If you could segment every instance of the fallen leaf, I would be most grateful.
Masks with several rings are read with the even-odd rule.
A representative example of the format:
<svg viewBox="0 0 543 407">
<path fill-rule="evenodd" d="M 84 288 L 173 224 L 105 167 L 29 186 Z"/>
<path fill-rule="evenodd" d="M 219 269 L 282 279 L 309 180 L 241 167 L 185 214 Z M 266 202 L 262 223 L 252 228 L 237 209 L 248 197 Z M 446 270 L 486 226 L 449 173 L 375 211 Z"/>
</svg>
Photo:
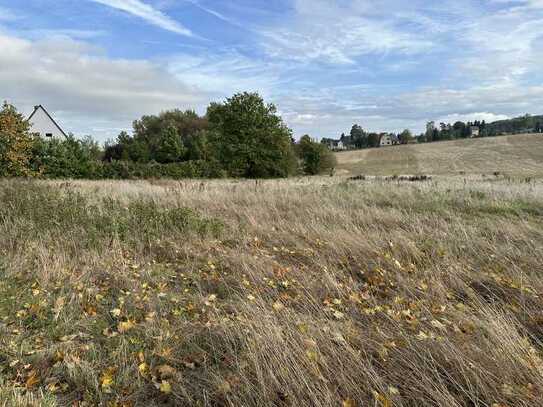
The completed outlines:
<svg viewBox="0 0 543 407">
<path fill-rule="evenodd" d="M 141 375 L 144 376 L 147 374 L 148 370 L 148 365 L 144 362 L 140 364 L 139 363 L 138 369 Z"/>
<path fill-rule="evenodd" d="M 272 306 L 274 310 L 278 312 L 283 310 L 285 307 L 281 302 L 277 301 Z"/>
<path fill-rule="evenodd" d="M 128 320 L 129 321 L 124 321 L 119 323 L 118 326 L 118 331 L 121 333 L 125 333 L 134 328 L 135 326 L 135 325 L 132 321 Z"/>
<path fill-rule="evenodd" d="M 334 314 L 333 314 L 335 318 L 339 320 L 344 318 L 344 314 L 343 313 L 339 311 L 335 311 Z"/>
<path fill-rule="evenodd" d="M 102 391 L 106 393 L 111 393 L 112 391 L 111 387 L 113 386 L 114 382 L 114 376 L 116 371 L 116 367 L 111 367 L 104 371 L 103 373 L 100 380 Z"/>
<path fill-rule="evenodd" d="M 25 383 L 25 385 L 27 389 L 31 389 L 37 384 L 40 382 L 37 372 L 34 370 L 32 370 L 29 375 Z"/>
<path fill-rule="evenodd" d="M 157 367 L 157 371 L 160 376 L 161 379 L 171 378 L 175 376 L 177 372 L 176 369 L 168 365 L 161 365 Z"/>
<path fill-rule="evenodd" d="M 171 384 L 167 381 L 165 381 L 163 380 L 160 385 L 159 389 L 162 393 L 166 394 L 170 394 L 172 391 Z"/>
</svg>

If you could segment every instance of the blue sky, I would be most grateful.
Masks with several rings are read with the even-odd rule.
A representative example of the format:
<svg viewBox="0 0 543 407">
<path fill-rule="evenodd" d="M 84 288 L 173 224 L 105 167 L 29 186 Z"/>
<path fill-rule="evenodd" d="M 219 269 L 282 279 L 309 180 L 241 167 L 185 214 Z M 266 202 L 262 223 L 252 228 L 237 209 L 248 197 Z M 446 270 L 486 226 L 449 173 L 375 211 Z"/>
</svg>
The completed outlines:
<svg viewBox="0 0 543 407">
<path fill-rule="evenodd" d="M 543 114 L 543 0 L 335 0 L 244 0 L 232 1 L 198 0 L 28 0 L 18 2 L 0 0 L 0 97 L 13 103 L 27 114 L 35 104 L 44 104 L 65 129 L 79 135 L 90 134 L 101 140 L 115 137 L 122 130 L 129 130 L 133 119 L 172 108 L 191 108 L 203 114 L 210 101 L 221 100 L 239 91 L 257 91 L 277 105 L 282 116 L 298 137 L 307 133 L 317 138 L 337 136 L 358 122 L 367 130 L 400 131 L 405 128 L 420 132 L 428 120 L 445 121 L 483 119 L 492 120 L 530 113 Z"/>
</svg>

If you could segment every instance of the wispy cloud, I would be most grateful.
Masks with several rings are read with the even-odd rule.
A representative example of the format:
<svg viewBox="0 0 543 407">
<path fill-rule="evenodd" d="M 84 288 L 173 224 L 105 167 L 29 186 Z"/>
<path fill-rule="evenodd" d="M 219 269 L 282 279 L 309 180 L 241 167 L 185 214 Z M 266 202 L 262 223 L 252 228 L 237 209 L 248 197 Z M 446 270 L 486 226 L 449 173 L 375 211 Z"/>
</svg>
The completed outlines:
<svg viewBox="0 0 543 407">
<path fill-rule="evenodd" d="M 90 0 L 128 13 L 143 19 L 149 23 L 169 31 L 182 35 L 189 36 L 193 36 L 193 33 L 187 28 L 162 12 L 139 0 Z"/>
</svg>

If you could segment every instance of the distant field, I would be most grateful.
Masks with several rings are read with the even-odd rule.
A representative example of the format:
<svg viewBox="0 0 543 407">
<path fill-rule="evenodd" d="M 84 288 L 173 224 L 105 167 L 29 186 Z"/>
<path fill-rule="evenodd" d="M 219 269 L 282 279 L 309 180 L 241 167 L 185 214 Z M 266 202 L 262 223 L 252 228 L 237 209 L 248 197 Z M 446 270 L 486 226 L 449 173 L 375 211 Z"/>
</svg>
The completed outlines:
<svg viewBox="0 0 543 407">
<path fill-rule="evenodd" d="M 391 175 L 396 174 L 457 174 L 463 171 L 467 174 L 487 174 L 497 171 L 514 176 L 543 176 L 543 135 L 529 134 L 488 138 L 464 140 L 403 146 L 398 146 L 337 153 L 339 174 Z"/>
</svg>

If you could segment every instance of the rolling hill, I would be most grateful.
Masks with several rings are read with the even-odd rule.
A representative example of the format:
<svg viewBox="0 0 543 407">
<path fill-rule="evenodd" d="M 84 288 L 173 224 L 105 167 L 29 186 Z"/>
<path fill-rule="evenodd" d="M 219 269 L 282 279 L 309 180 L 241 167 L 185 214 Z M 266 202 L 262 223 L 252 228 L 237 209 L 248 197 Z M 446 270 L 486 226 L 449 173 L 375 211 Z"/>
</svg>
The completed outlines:
<svg viewBox="0 0 543 407">
<path fill-rule="evenodd" d="M 441 175 L 458 174 L 464 172 L 468 174 L 483 174 L 492 173 L 497 171 L 514 176 L 528 176 L 543 177 L 543 135 L 539 134 L 518 135 L 461 140 L 423 144 L 395 146 L 391 147 L 341 152 L 336 154 L 338 161 L 337 171 L 339 175 L 357 175 L 430 174 Z"/>
</svg>

